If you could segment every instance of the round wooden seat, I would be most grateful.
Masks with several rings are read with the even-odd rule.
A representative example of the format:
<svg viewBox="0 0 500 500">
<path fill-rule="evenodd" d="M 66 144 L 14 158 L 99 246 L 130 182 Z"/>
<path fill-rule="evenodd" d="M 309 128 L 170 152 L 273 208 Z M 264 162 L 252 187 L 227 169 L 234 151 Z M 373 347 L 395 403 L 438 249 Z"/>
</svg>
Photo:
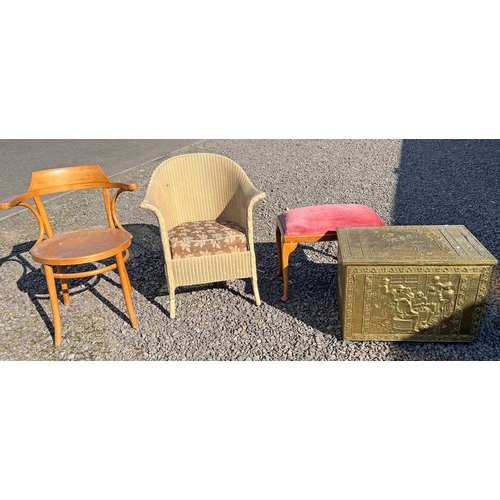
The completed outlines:
<svg viewBox="0 0 500 500">
<path fill-rule="evenodd" d="M 34 260 L 42 264 L 62 266 L 87 263 L 102 260 L 116 255 L 124 251 L 130 246 L 131 240 L 130 236 L 125 230 L 110 228 L 91 228 L 59 234 L 44 240 L 33 247 L 30 252 Z"/>
</svg>

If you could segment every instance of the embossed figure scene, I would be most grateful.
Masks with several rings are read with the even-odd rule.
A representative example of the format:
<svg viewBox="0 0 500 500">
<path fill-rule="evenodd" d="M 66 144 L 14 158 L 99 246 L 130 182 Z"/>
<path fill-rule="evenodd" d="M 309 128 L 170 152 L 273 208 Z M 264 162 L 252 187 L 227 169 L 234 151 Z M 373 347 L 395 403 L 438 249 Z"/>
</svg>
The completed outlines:
<svg viewBox="0 0 500 500">
<path fill-rule="evenodd" d="M 353 330 L 353 338 L 359 339 L 376 337 L 388 340 L 446 340 L 451 341 L 464 338 L 478 329 L 485 292 L 485 288 L 489 275 L 487 270 L 476 267 L 467 269 L 456 266 L 446 268 L 425 266 L 406 269 L 406 274 L 401 267 L 384 267 L 379 274 L 373 268 L 367 273 L 368 269 L 357 268 L 366 273 L 353 273 L 352 293 L 357 284 L 363 283 L 363 297 L 359 296 L 358 305 L 354 305 L 354 309 L 362 308 L 361 330 Z"/>
<path fill-rule="evenodd" d="M 354 273 L 352 292 L 356 283 L 363 284 L 363 303 L 353 308 L 363 307 L 361 331 L 353 332 L 353 337 L 359 340 L 373 336 L 388 340 L 460 340 L 477 332 L 486 291 L 486 284 L 489 278 L 489 270 L 471 266 L 468 271 L 458 266 L 446 268 L 424 266 L 419 268 L 404 269 L 400 267 L 381 268 L 381 273 L 374 272 L 373 267 L 368 274 Z M 358 268 L 358 271 L 365 271 L 369 269 Z"/>
<path fill-rule="evenodd" d="M 389 332 L 415 332 L 426 331 L 430 328 L 438 328 L 442 331 L 449 328 L 456 302 L 459 276 L 448 276 L 444 278 L 436 275 L 431 278 L 427 276 L 419 276 L 413 281 L 409 281 L 403 277 L 385 277 L 381 280 L 379 301 L 374 303 L 373 319 L 379 318 L 381 326 Z"/>
</svg>

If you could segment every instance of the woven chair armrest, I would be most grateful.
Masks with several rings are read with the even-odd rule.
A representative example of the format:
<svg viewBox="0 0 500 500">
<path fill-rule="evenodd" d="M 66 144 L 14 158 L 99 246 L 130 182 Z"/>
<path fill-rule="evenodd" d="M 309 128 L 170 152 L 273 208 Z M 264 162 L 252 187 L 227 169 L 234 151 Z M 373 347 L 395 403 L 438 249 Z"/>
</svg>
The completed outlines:
<svg viewBox="0 0 500 500">
<path fill-rule="evenodd" d="M 166 259 L 172 259 L 169 241 L 168 240 L 168 231 L 165 222 L 164 218 L 160 209 L 153 203 L 145 199 L 140 203 L 140 207 L 152 211 L 156 216 L 158 221 L 162 242 L 163 247 Z"/>
<path fill-rule="evenodd" d="M 245 174 L 239 181 L 239 194 L 243 197 L 245 208 L 249 209 L 258 201 L 266 196 L 265 193 L 256 188 L 247 176 Z"/>
<path fill-rule="evenodd" d="M 249 241 L 253 241 L 254 237 L 253 218 L 253 208 L 256 203 L 266 197 L 265 193 L 257 189 L 253 185 L 246 195 L 247 206 L 246 211 L 246 222 L 247 234 Z"/>
<path fill-rule="evenodd" d="M 251 209 L 253 208 L 253 205 L 259 201 L 265 198 L 266 196 L 265 192 L 260 191 L 255 189 L 255 193 L 252 194 L 252 196 L 247 198 L 248 202 L 248 208 Z"/>
</svg>

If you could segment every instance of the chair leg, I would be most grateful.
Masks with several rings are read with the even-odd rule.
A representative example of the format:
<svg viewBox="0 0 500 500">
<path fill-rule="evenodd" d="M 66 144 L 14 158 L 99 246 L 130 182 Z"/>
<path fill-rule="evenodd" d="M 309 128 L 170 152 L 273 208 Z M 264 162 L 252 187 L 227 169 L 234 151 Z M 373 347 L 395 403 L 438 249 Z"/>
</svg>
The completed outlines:
<svg viewBox="0 0 500 500">
<path fill-rule="evenodd" d="M 132 327 L 137 329 L 138 323 L 132 301 L 131 294 L 132 289 L 130 283 L 127 271 L 124 262 L 122 253 L 116 255 L 117 268 L 119 273 L 126 305 L 129 315 Z"/>
<path fill-rule="evenodd" d="M 171 319 L 175 319 L 176 310 L 175 309 L 176 304 L 175 303 L 175 293 L 174 295 L 170 294 L 170 317 Z"/>
<path fill-rule="evenodd" d="M 259 306 L 261 305 L 261 301 L 259 292 L 258 288 L 257 273 L 256 259 L 255 255 L 253 251 L 251 251 L 252 274 L 251 278 L 253 291 L 256 305 Z"/>
<path fill-rule="evenodd" d="M 175 297 L 175 291 L 176 287 L 171 276 L 173 276 L 173 273 L 168 271 L 169 266 L 165 262 L 164 268 L 165 276 L 168 287 L 169 293 L 170 315 L 170 319 L 175 319 L 176 310 Z"/>
<path fill-rule="evenodd" d="M 297 247 L 298 243 L 284 243 L 282 251 L 282 264 L 283 274 L 284 290 L 284 294 L 281 300 L 284 302 L 288 300 L 289 286 L 288 282 L 289 272 L 289 256 Z"/>
<path fill-rule="evenodd" d="M 170 282 L 169 285 L 169 295 L 170 313 L 170 317 L 171 319 L 175 319 L 176 312 L 175 293 L 175 287 L 170 285 Z"/>
<path fill-rule="evenodd" d="M 279 227 L 277 224 L 276 229 L 276 244 L 277 248 L 278 266 L 278 271 L 277 275 L 282 277 L 283 273 L 282 252 L 282 241 L 281 232 Z"/>
<path fill-rule="evenodd" d="M 259 292 L 258 288 L 258 284 L 257 279 L 254 275 L 251 279 L 252 280 L 253 294 L 254 292 L 255 302 L 257 306 L 260 306 L 261 305 L 261 301 Z"/>
<path fill-rule="evenodd" d="M 70 304 L 70 300 L 68 284 L 66 279 L 61 278 L 60 280 L 61 284 L 61 288 L 63 293 L 63 302 L 66 306 Z M 65 270 L 64 266 L 57 266 L 58 272 L 60 274 L 64 274 Z"/>
<path fill-rule="evenodd" d="M 55 346 L 60 346 L 62 342 L 61 325 L 59 307 L 56 286 L 54 277 L 54 273 L 52 267 L 48 265 L 44 265 L 45 276 L 48 288 L 51 306 L 53 315 L 54 337 L 54 342 Z"/>
</svg>

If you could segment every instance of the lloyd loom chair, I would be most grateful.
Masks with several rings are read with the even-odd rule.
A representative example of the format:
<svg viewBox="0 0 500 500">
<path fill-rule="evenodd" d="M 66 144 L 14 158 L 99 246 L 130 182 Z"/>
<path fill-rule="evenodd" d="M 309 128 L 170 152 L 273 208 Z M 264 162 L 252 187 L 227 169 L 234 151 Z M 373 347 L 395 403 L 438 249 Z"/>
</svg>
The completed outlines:
<svg viewBox="0 0 500 500">
<path fill-rule="evenodd" d="M 136 329 L 138 325 L 131 297 L 131 288 L 125 264 L 129 257 L 129 248 L 132 236 L 121 226 L 116 214 L 116 199 L 121 192 L 137 190 L 137 184 L 127 184 L 112 182 L 98 165 L 89 165 L 36 171 L 32 173 L 31 183 L 27 193 L 13 197 L 0 203 L 0 209 L 8 209 L 18 206 L 28 207 L 34 214 L 40 226 L 38 240 L 30 251 L 32 258 L 43 266 L 42 270 L 46 278 L 53 315 L 54 333 L 54 342 L 56 346 L 62 344 L 61 324 L 55 279 L 60 279 L 64 305 L 68 305 L 70 301 L 67 279 L 87 277 L 118 269 L 126 305 L 132 325 Z M 43 204 L 41 196 L 54 193 L 97 188 L 103 189 L 104 203 L 109 227 L 91 228 L 61 233 L 55 235 Z M 67 273 L 64 267 L 96 262 L 113 257 L 117 262 L 88 271 Z M 35 206 L 24 201 L 33 198 Z M 111 198 L 110 189 L 118 189 Z M 52 268 L 57 267 L 57 274 Z"/>
<path fill-rule="evenodd" d="M 256 189 L 240 166 L 230 159 L 216 154 L 200 153 L 173 157 L 160 164 L 153 173 L 146 195 L 141 207 L 153 211 L 158 219 L 164 252 L 166 277 L 168 282 L 170 302 L 170 317 L 175 318 L 175 289 L 180 286 L 209 283 L 240 278 L 251 278 L 256 305 L 260 305 L 253 237 L 252 209 L 255 203 L 265 197 L 265 193 Z"/>
</svg>

